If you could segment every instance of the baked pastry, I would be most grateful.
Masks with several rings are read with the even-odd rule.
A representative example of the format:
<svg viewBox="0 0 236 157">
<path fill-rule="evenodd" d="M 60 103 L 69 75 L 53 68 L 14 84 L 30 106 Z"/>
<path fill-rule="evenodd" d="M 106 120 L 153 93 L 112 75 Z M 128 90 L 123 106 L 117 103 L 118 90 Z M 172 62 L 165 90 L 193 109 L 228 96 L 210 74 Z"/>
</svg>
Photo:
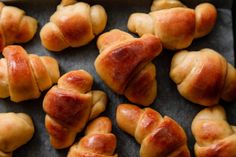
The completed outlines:
<svg viewBox="0 0 236 157">
<path fill-rule="evenodd" d="M 15 102 L 18 102 L 26 100 L 38 98 L 41 92 L 51 87 L 53 83 L 56 83 L 59 77 L 59 70 L 57 61 L 53 58 L 48 56 L 39 56 L 32 54 L 28 55 L 25 49 L 20 46 L 15 45 L 11 45 L 4 48 L 3 53 L 4 58 L 0 59 L 0 98 L 6 98 L 10 96 L 11 100 Z"/>
<path fill-rule="evenodd" d="M 4 3 L 0 2 L 0 13 L 1 11 L 0 20 L 0 53 L 6 45 L 9 45 L 15 43 L 25 43 L 32 39 L 36 32 L 37 28 L 37 20 L 29 16 L 26 16 L 24 11 L 16 7 L 10 6 L 5 6 Z"/>
<path fill-rule="evenodd" d="M 150 33 L 155 35 L 159 37 L 164 47 L 171 50 L 187 48 L 192 43 L 193 39 L 202 37 L 208 34 L 213 28 L 215 24 L 217 15 L 217 10 L 212 4 L 208 3 L 202 3 L 197 6 L 195 10 L 185 7 L 180 1 L 176 0 L 154 0 L 152 7 L 152 11 L 148 14 L 142 13 L 135 13 L 130 16 L 128 23 L 128 27 L 130 31 L 138 34 L 141 36 L 146 33 Z"/>
<path fill-rule="evenodd" d="M 23 113 L 0 113 L 0 156 L 3 157 L 12 157 L 13 151 L 25 144 L 31 139 L 34 133 L 34 126 L 32 121 L 30 117 L 27 115 Z"/>
<path fill-rule="evenodd" d="M 125 95 L 131 102 L 144 105 L 146 106 L 152 103 L 156 97 L 157 91 L 156 74 L 156 70 L 155 65 L 151 62 L 155 57 L 159 55 L 162 50 L 162 46 L 160 40 L 156 37 L 152 35 L 145 35 L 140 38 L 135 38 L 129 34 L 125 32 L 115 29 L 101 35 L 98 39 L 97 44 L 100 54 L 95 61 L 95 67 L 97 72 L 103 81 L 116 93 Z"/>
<path fill-rule="evenodd" d="M 100 117 L 91 122 L 87 127 L 85 132 L 85 136 L 78 142 L 73 145 L 70 149 L 68 154 L 67 157 L 118 157 L 117 153 L 114 156 L 114 152 L 116 148 L 116 137 L 115 135 L 111 133 L 112 127 L 112 123 L 110 119 L 106 117 Z"/>
<path fill-rule="evenodd" d="M 43 46 L 49 50 L 54 51 L 60 51 L 66 48 L 71 47 L 79 47 L 88 44 L 94 37 L 102 32 L 105 28 L 107 21 L 107 15 L 104 8 L 100 5 L 89 6 L 89 4 L 82 2 L 78 2 L 75 0 L 62 0 L 61 4 L 58 6 L 57 10 L 50 18 L 50 22 L 44 25 L 40 33 L 41 41 Z"/>
<path fill-rule="evenodd" d="M 105 110 L 106 105 L 107 101 L 107 97 L 105 93 L 101 91 L 91 91 L 93 80 L 92 76 L 87 72 L 83 70 L 77 70 L 66 73 L 58 80 L 58 85 L 51 88 L 47 93 L 43 101 L 43 109 L 47 114 L 45 120 L 45 125 L 48 132 L 50 136 L 50 140 L 53 147 L 57 149 L 60 149 L 68 147 L 73 144 L 75 138 L 77 134 L 82 131 L 88 121 L 89 120 L 96 117 Z"/>
<path fill-rule="evenodd" d="M 227 122 L 227 120 L 224 108 L 218 105 L 217 106 L 206 108 L 199 112 L 194 119 L 192 123 L 192 131 L 194 136 L 196 140 L 196 144 L 194 145 L 194 149 L 196 157 L 235 157 L 236 155 L 236 127 L 231 125 Z"/>
<path fill-rule="evenodd" d="M 232 101 L 236 96 L 236 72 L 235 68 L 231 65 L 219 54 L 213 50 L 209 49 L 203 49 L 196 52 L 181 51 L 174 55 L 171 65 L 170 76 L 171 78 L 177 85 L 178 90 L 183 97 L 194 103 L 206 106 L 210 106 L 218 104 L 220 98 L 226 101 Z"/>
<path fill-rule="evenodd" d="M 187 144 L 187 140 L 185 132 L 179 124 L 168 116 L 162 117 L 159 113 L 154 110 L 150 108 L 141 109 L 134 105 L 126 104 L 122 104 L 118 106 L 116 114 L 116 119 L 119 127 L 130 135 L 134 136 L 138 143 L 141 144 L 140 157 L 160 157 L 158 156 L 165 157 L 190 157 L 190 153 Z"/>
<path fill-rule="evenodd" d="M 153 0 L 153 2 L 151 6 L 151 11 L 156 11 L 166 9 L 181 7 L 186 7 L 181 1 L 177 0 Z"/>
</svg>

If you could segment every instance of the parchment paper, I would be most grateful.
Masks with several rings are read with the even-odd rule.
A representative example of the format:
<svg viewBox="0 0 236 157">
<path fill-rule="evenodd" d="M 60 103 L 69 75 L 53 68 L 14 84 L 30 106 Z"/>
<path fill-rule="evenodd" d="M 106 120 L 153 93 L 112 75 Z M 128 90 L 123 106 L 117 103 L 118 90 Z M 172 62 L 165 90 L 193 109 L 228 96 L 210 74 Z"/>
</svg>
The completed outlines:
<svg viewBox="0 0 236 157">
<path fill-rule="evenodd" d="M 102 114 L 111 118 L 113 122 L 113 133 L 116 134 L 118 143 L 116 152 L 119 154 L 119 157 L 139 157 L 139 144 L 137 144 L 134 138 L 128 135 L 119 129 L 115 121 L 115 112 L 118 104 L 128 102 L 124 97 L 113 93 L 101 80 L 96 73 L 93 63 L 98 54 L 98 51 L 96 47 L 96 39 L 92 41 L 89 45 L 79 48 L 69 48 L 60 53 L 52 53 L 43 48 L 40 42 L 39 34 L 37 33 L 33 40 L 28 43 L 23 45 L 29 52 L 41 55 L 49 55 L 54 57 L 59 61 L 61 74 L 63 74 L 71 70 L 78 69 L 84 69 L 91 73 L 94 77 L 94 89 L 103 89 L 108 95 L 109 99 L 109 103 L 106 111 Z M 192 120 L 194 117 L 203 107 L 191 103 L 180 96 L 176 88 L 176 85 L 170 80 L 169 75 L 170 64 L 173 53 L 164 50 L 161 55 L 154 60 L 154 62 L 157 67 L 158 93 L 158 97 L 151 107 L 158 111 L 163 115 L 168 115 L 177 121 L 185 130 L 187 134 L 189 147 L 193 154 L 193 146 L 195 142 L 190 129 Z M 44 122 L 45 114 L 42 109 L 42 101 L 46 91 L 41 95 L 40 99 L 22 102 L 17 104 L 12 102 L 8 99 L 0 100 L 0 112 L 24 112 L 29 114 L 33 119 L 36 131 L 31 141 L 14 152 L 14 157 L 65 157 L 69 149 L 60 150 L 56 150 L 51 147 L 49 140 L 49 138 L 44 126 Z M 208 36 L 194 41 L 189 50 L 197 50 L 208 47 L 214 49 L 222 54 L 230 63 L 234 64 L 233 34 L 232 29 L 232 16 L 231 14 L 232 0 L 212 0 L 211 2 L 217 6 L 218 10 L 218 16 L 217 23 L 213 31 Z M 105 31 L 117 28 L 127 31 L 127 27 L 126 26 L 129 15 L 134 12 L 149 12 L 152 1 L 148 0 L 87 0 L 90 4 L 94 4 L 98 3 L 104 6 L 108 14 L 108 24 Z M 17 6 L 26 10 L 27 14 L 37 18 L 39 22 L 39 30 L 49 19 L 50 15 L 54 12 L 59 1 L 49 0 L 29 0 L 23 2 L 22 1 L 8 3 Z M 236 102 L 227 103 L 221 102 L 226 109 L 229 120 L 232 124 L 236 125 Z M 187 5 L 193 7 L 204 0 L 182 0 Z M 84 133 L 80 133 L 76 140 L 77 142 Z"/>
</svg>

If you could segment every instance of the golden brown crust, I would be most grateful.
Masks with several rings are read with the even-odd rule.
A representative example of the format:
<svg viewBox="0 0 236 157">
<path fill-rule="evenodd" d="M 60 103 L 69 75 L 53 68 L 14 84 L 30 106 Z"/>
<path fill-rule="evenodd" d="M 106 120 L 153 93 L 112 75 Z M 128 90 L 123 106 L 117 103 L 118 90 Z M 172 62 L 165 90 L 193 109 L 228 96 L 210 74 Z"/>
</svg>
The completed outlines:
<svg viewBox="0 0 236 157">
<path fill-rule="evenodd" d="M 5 34 L 6 44 L 11 44 L 14 40 L 14 35 L 17 34 L 21 19 L 24 13 L 24 11 L 18 8 L 13 7 L 9 6 L 11 7 L 4 7 L 1 12 L 1 26 Z"/>
<path fill-rule="evenodd" d="M 62 33 L 61 32 L 57 26 L 53 23 L 46 23 L 42 29 L 41 29 L 40 33 L 41 41 L 43 46 L 50 50 L 58 51 L 64 49 L 68 47 L 68 43 L 65 40 Z"/>
<path fill-rule="evenodd" d="M 112 31 L 106 32 L 100 35 L 97 41 L 97 46 L 100 52 L 100 53 L 104 52 L 105 49 L 108 48 L 113 45 L 117 43 L 118 43 L 131 39 L 133 39 L 133 36 L 128 33 L 127 33 L 123 31 L 121 31 L 117 29 L 113 29 Z"/>
<path fill-rule="evenodd" d="M 107 117 L 100 117 L 94 120 L 92 121 L 94 122 L 90 122 L 85 131 L 86 136 L 87 135 L 90 134 L 102 133 L 106 134 L 104 133 L 110 133 L 112 130 L 112 124 L 111 120 Z"/>
<path fill-rule="evenodd" d="M 60 149 L 68 147 L 73 143 L 77 133 L 83 129 L 87 122 L 91 117 L 91 112 L 94 111 L 93 118 L 94 118 L 104 111 L 107 101 L 105 93 L 100 91 L 94 92 L 91 91 L 93 80 L 92 76 L 87 72 L 83 70 L 77 70 L 66 73 L 58 80 L 58 85 L 51 88 L 47 93 L 44 99 L 43 104 L 43 109 L 47 114 L 45 120 L 45 125 L 47 130 L 50 135 L 50 139 L 51 143 L 54 148 Z M 97 101 L 93 101 L 95 96 Z"/>
<path fill-rule="evenodd" d="M 187 7 L 178 0 L 154 0 L 151 7 L 151 11 L 155 11 L 160 10 L 173 8 L 180 7 Z"/>
<path fill-rule="evenodd" d="M 26 51 L 20 46 L 13 45 L 11 46 L 4 47 L 3 54 L 5 58 L 1 59 L 0 63 L 1 65 L 0 76 L 2 80 L 0 84 L 0 97 L 5 98 L 10 96 L 12 101 L 17 102 L 37 98 L 40 96 L 40 91 L 47 89 L 52 86 L 59 77 L 59 71 L 58 64 L 56 60 L 50 57 L 40 57 L 36 55 L 28 55 Z M 45 60 L 48 64 L 44 64 Z M 50 67 L 50 73 L 48 70 Z"/>
<path fill-rule="evenodd" d="M 98 47 L 102 49 L 100 49 L 101 54 L 96 58 L 95 63 L 95 67 L 97 72 L 100 76 L 110 88 L 114 91 L 119 94 L 124 94 L 128 90 L 126 94 L 127 98 L 131 101 L 140 104 L 145 103 L 142 105 L 150 105 L 156 97 L 156 89 L 150 89 L 152 88 L 156 88 L 156 86 L 149 88 L 144 88 L 142 93 L 135 93 L 134 88 L 131 87 L 141 80 L 148 79 L 141 84 L 150 84 L 155 85 L 155 79 L 154 81 L 155 73 L 155 67 L 150 68 L 145 66 L 150 63 L 152 59 L 159 55 L 162 49 L 161 45 L 160 40 L 152 35 L 145 35 L 141 38 L 133 38 L 126 33 L 118 30 L 113 30 L 100 36 L 98 40 Z M 146 98 L 140 101 L 139 94 Z M 152 82 L 147 83 L 147 80 L 149 80 Z"/>
<path fill-rule="evenodd" d="M 192 123 L 192 130 L 193 134 L 196 139 L 196 143 L 194 148 L 195 152 L 196 157 L 224 157 L 222 156 L 232 157 L 236 156 L 236 136 L 234 126 L 232 126 L 227 122 L 225 112 L 222 106 L 217 105 L 219 106 L 216 106 L 204 109 L 197 114 Z"/>
<path fill-rule="evenodd" d="M 228 67 L 227 74 L 225 80 L 224 88 L 222 93 L 221 96 L 223 100 L 227 101 L 231 101 L 235 99 L 236 97 L 236 71 L 234 67 L 230 64 L 228 62 Z"/>
<path fill-rule="evenodd" d="M 88 4 L 84 3 L 77 3 L 79 4 L 74 4 L 75 7 L 71 6 L 67 6 L 66 8 L 61 8 L 60 11 L 55 12 L 50 19 L 51 22 L 55 24 L 63 35 L 65 40 L 69 45 L 73 47 L 77 47 L 88 43 L 87 39 L 88 40 L 90 40 L 94 38 L 92 30 L 92 26 L 89 20 L 89 14 L 88 14 L 90 6 Z M 76 6 L 82 8 L 79 8 L 83 11 L 78 10 L 74 10 Z M 80 43 L 82 43 L 81 44 L 77 44 Z M 64 17 L 66 18 L 61 18 Z"/>
<path fill-rule="evenodd" d="M 71 5 L 77 3 L 77 1 L 75 0 L 61 0 L 61 2 L 59 6 L 64 6 Z"/>
<path fill-rule="evenodd" d="M 17 35 L 15 37 L 15 43 L 24 43 L 30 41 L 34 36 L 37 30 L 37 21 L 33 18 L 29 16 L 24 16 L 21 21 L 19 27 L 19 29 Z"/>
<path fill-rule="evenodd" d="M 91 94 L 79 94 L 75 92 L 71 91 L 67 91 L 67 90 L 54 87 L 47 93 L 47 94 L 44 99 L 47 102 L 44 102 L 44 108 L 45 112 L 47 112 L 49 116 L 55 119 L 60 122 L 64 125 L 69 128 L 78 128 L 78 121 L 81 121 L 81 123 L 87 120 L 89 115 L 90 110 L 91 108 L 87 106 L 91 106 Z M 80 127 L 81 128 L 84 126 Z"/>
<path fill-rule="evenodd" d="M 1 1 L 0 9 L 1 15 L 0 28 L 1 26 L 0 35 L 0 51 L 2 51 L 5 46 L 10 44 L 17 43 L 23 43 L 27 42 L 32 39 L 36 32 L 37 28 L 37 23 L 36 19 L 32 18 L 33 17 L 26 16 L 24 11 L 18 8 L 10 6 L 5 6 Z"/>
<path fill-rule="evenodd" d="M 190 155 L 189 151 L 187 147 L 187 138 L 185 133 L 181 126 L 172 119 L 168 117 L 163 118 L 159 113 L 154 110 L 150 108 L 141 109 L 133 105 L 125 104 L 120 104 L 117 109 L 116 118 L 119 127 L 126 132 L 135 137 L 136 141 L 141 144 L 140 155 L 142 157 L 170 156 L 179 157 L 189 157 Z"/>
<path fill-rule="evenodd" d="M 57 82 L 59 77 L 60 77 L 59 67 L 56 59 L 53 58 L 49 56 L 41 56 L 40 59 L 45 67 L 49 75 L 52 82 L 52 83 L 56 83 Z"/>
<path fill-rule="evenodd" d="M 79 142 L 75 144 L 71 147 L 67 156 L 68 157 L 117 157 L 117 155 L 113 155 L 116 147 L 116 139 L 115 135 L 111 133 L 111 124 L 112 126 L 110 119 L 106 117 L 101 117 L 97 119 L 96 119 L 89 124 L 86 130 L 86 134 Z"/>
<path fill-rule="evenodd" d="M 136 125 L 137 127 L 138 123 L 139 116 L 140 118 L 143 113 L 143 112 L 139 107 L 130 105 L 131 104 L 121 104 L 117 107 L 116 116 L 116 120 L 120 128 L 131 135 L 135 135 Z"/>
<path fill-rule="evenodd" d="M 3 54 L 6 59 L 8 71 L 9 89 L 10 94 L 11 96 L 11 100 L 17 102 L 24 100 L 35 98 L 38 98 L 40 95 L 40 93 L 35 79 L 30 64 L 27 52 L 21 47 L 19 46 L 9 46 L 5 48 L 4 47 Z"/>
<path fill-rule="evenodd" d="M 95 63 L 97 72 L 101 75 L 102 79 L 110 86 L 111 86 L 113 90 L 118 92 L 119 94 L 123 93 L 126 87 L 126 85 L 129 81 L 137 72 L 137 70 L 142 69 L 146 63 L 146 62 L 150 62 L 158 53 L 157 52 L 159 51 L 159 47 L 155 45 L 159 41 L 155 41 L 151 43 L 150 42 L 150 47 L 146 46 L 146 43 L 147 39 L 137 39 L 135 40 L 121 44 L 120 45 L 115 47 L 108 52 L 108 51 L 104 52 L 100 55 L 97 58 Z M 103 75 L 107 75 L 105 74 L 109 74 L 110 77 L 103 77 Z M 154 36 L 151 40 L 155 40 Z M 153 46 L 157 47 L 156 50 Z M 150 48 L 154 48 L 154 50 L 150 49 Z"/>
<path fill-rule="evenodd" d="M 42 91 L 43 91 L 49 87 L 52 83 L 52 81 L 48 72 L 46 68 L 41 60 L 39 56 L 31 54 L 30 56 L 29 54 L 30 65 L 31 63 L 33 73 L 34 73 L 35 78 L 38 86 L 41 92 Z"/>
<path fill-rule="evenodd" d="M 91 120 L 97 117 L 100 113 L 104 111 L 106 106 L 103 104 L 106 104 L 108 102 L 108 98 L 106 94 L 104 92 L 97 90 L 93 90 L 91 94 L 92 94 L 92 104 L 93 104 L 89 119 L 90 120 Z"/>
<path fill-rule="evenodd" d="M 203 4 L 199 4 L 195 9 L 196 17 L 196 25 L 195 38 L 199 38 L 204 36 L 210 32 L 213 28 L 215 24 L 217 15 L 217 11 L 215 7 L 212 4 L 208 3 L 201 3 Z"/>
<path fill-rule="evenodd" d="M 82 93 L 86 93 L 90 91 L 92 87 L 93 82 L 93 78 L 90 74 L 83 70 L 76 70 L 74 71 L 70 71 L 72 72 L 67 73 L 61 77 L 58 81 L 58 86 L 59 88 L 73 90 Z"/>
<path fill-rule="evenodd" d="M 0 59 L 0 98 L 6 98 L 10 96 L 9 90 L 8 77 L 7 62 L 6 63 L 5 59 L 1 58 L 3 59 Z"/>
<path fill-rule="evenodd" d="M 60 51 L 68 47 L 79 47 L 85 45 L 91 41 L 96 35 L 102 32 L 105 28 L 107 20 L 107 16 L 105 11 L 103 7 L 99 5 L 95 5 L 91 7 L 86 3 L 82 2 L 71 1 L 65 0 L 67 1 L 62 1 L 57 10 L 50 18 L 50 22 L 45 25 L 40 32 L 40 35 L 43 46 L 52 51 Z"/>
<path fill-rule="evenodd" d="M 3 30 L 0 26 L 0 50 L 2 51 L 5 46 L 6 41 L 5 40 L 4 33 L 3 35 Z"/>
<path fill-rule="evenodd" d="M 211 4 L 207 3 L 202 3 L 197 6 L 195 10 L 187 8 L 178 0 L 155 0 L 152 6 L 152 10 L 149 14 L 141 13 L 135 13 L 130 16 L 128 23 L 128 27 L 130 31 L 138 34 L 141 36 L 146 33 L 154 34 L 159 37 L 162 42 L 164 47 L 171 50 L 187 48 L 192 42 L 194 38 L 202 37 L 210 33 L 213 28 L 215 24 L 217 15 L 217 11 L 215 7 Z"/>
<path fill-rule="evenodd" d="M 72 144 L 76 135 L 77 134 L 62 125 L 52 118 L 47 115 L 46 114 L 45 121 L 45 127 L 50 135 L 50 141 L 53 146 L 56 147 L 56 148 L 61 146 L 62 145 L 71 145 L 71 142 Z"/>
<path fill-rule="evenodd" d="M 189 151 L 186 144 L 186 136 L 182 128 L 175 121 L 168 117 L 163 117 L 163 122 L 158 125 L 158 129 L 156 129 L 150 134 L 142 141 L 141 150 L 140 149 L 141 156 L 172 156 L 172 154 L 175 154 L 175 152 L 179 152 L 179 154 L 173 156 L 179 157 L 185 157 L 190 156 Z"/>
<path fill-rule="evenodd" d="M 155 22 L 154 21 L 154 26 L 155 30 L 154 31 L 155 35 L 159 37 L 160 38 L 162 42 L 164 47 L 168 49 L 180 49 L 188 47 L 192 42 L 194 38 L 195 28 L 195 15 L 194 10 L 186 8 L 172 8 L 172 9 L 156 11 L 157 12 L 151 12 L 150 15 L 153 19 Z"/>
<path fill-rule="evenodd" d="M 105 28 L 107 21 L 107 17 L 106 13 L 104 9 L 101 5 L 94 5 L 93 7 L 92 5 L 90 12 L 91 10 L 90 14 L 92 22 L 92 28 L 95 35 L 97 35 L 101 33 Z"/>
<path fill-rule="evenodd" d="M 149 106 L 155 99 L 157 95 L 157 88 L 156 73 L 156 69 L 154 64 L 150 63 L 144 67 L 134 78 L 129 84 L 129 85 L 125 91 L 124 94 L 130 101 L 135 103 L 144 105 L 145 106 Z"/>
<path fill-rule="evenodd" d="M 162 116 L 159 113 L 154 110 L 150 108 L 145 108 L 143 111 L 142 115 L 135 120 L 139 121 L 136 123 L 135 135 L 134 133 L 136 140 L 140 143 L 142 143 L 146 137 L 153 133 L 153 130 L 157 128 L 158 124 L 159 126 L 162 120 Z"/>
<path fill-rule="evenodd" d="M 0 116 L 0 156 L 3 157 L 10 157 L 12 156 L 12 152 L 21 146 L 27 143 L 32 137 L 34 133 L 34 126 L 32 121 L 30 117 L 27 115 L 23 113 L 1 113 Z"/>
<path fill-rule="evenodd" d="M 12 157 L 13 153 L 11 152 L 12 153 L 8 153 L 0 151 L 0 156 L 3 157 Z"/>
<path fill-rule="evenodd" d="M 193 52 L 181 51 L 174 56 L 172 60 L 171 67 L 170 76 L 177 85 L 179 91 L 182 96 L 191 101 L 200 105 L 209 106 L 217 104 L 220 98 L 222 98 L 225 100 L 230 100 L 234 98 L 236 90 L 236 86 L 232 83 L 236 81 L 235 75 L 236 71 L 233 67 L 230 67 L 226 61 L 221 55 L 214 51 L 209 49 L 203 49 L 198 52 Z M 225 96 L 227 92 L 227 97 Z"/>
</svg>

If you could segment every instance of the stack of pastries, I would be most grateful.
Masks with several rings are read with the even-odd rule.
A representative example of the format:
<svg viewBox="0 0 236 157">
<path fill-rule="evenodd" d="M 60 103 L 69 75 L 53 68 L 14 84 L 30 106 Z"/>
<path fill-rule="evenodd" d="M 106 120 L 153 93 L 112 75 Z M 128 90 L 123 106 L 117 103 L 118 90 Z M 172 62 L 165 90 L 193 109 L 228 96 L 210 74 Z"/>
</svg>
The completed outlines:
<svg viewBox="0 0 236 157">
<path fill-rule="evenodd" d="M 99 53 L 94 62 L 94 67 L 101 80 L 117 94 L 126 96 L 127 100 L 144 108 L 129 104 L 121 104 L 116 107 L 116 123 L 121 130 L 134 137 L 140 145 L 139 157 L 187 157 L 191 156 L 185 131 L 179 123 L 168 116 L 162 117 L 160 113 L 148 106 L 152 105 L 157 97 L 157 71 L 156 66 L 152 61 L 159 56 L 163 49 L 178 50 L 172 58 L 169 76 L 177 86 L 179 93 L 186 99 L 193 103 L 208 107 L 198 113 L 193 120 L 191 128 L 195 139 L 194 152 L 196 157 L 236 157 L 236 127 L 227 122 L 226 113 L 223 107 L 219 105 L 220 100 L 231 101 L 236 98 L 236 69 L 219 53 L 209 48 L 193 51 L 183 50 L 191 45 L 194 39 L 204 37 L 212 31 L 216 22 L 217 10 L 211 3 L 202 3 L 191 9 L 178 0 L 153 0 L 150 13 L 134 13 L 130 15 L 127 24 L 128 29 L 133 33 L 137 33 L 140 37 L 136 38 L 127 32 L 117 29 L 113 29 L 102 34 L 107 24 L 107 13 L 102 5 L 92 5 L 74 0 L 62 0 L 49 22 L 44 25 L 40 31 L 41 44 L 48 50 L 56 52 L 66 51 L 68 47 L 77 48 L 88 44 L 97 36 L 97 46 Z M 108 102 L 108 97 L 106 93 L 100 90 L 92 90 L 94 79 L 90 73 L 84 70 L 72 70 L 60 76 L 59 66 L 57 60 L 49 56 L 41 56 L 30 54 L 21 46 L 10 44 L 27 42 L 32 39 L 37 31 L 37 21 L 32 17 L 26 16 L 24 11 L 15 7 L 7 6 L 0 1 L 0 50 L 4 57 L 0 61 L 0 98 L 8 98 L 15 103 L 39 98 L 42 92 L 48 90 L 44 96 L 42 104 L 45 112 L 45 127 L 48 133 L 52 147 L 59 150 L 70 147 L 67 157 L 118 157 L 119 152 L 116 151 L 118 137 L 112 132 L 112 121 L 107 117 L 97 117 L 106 109 Z M 35 131 L 33 121 L 29 115 L 22 113 L 0 113 L 0 157 L 12 157 L 13 151 L 30 141 Z M 84 132 L 86 134 L 75 143 L 77 134 Z"/>
</svg>

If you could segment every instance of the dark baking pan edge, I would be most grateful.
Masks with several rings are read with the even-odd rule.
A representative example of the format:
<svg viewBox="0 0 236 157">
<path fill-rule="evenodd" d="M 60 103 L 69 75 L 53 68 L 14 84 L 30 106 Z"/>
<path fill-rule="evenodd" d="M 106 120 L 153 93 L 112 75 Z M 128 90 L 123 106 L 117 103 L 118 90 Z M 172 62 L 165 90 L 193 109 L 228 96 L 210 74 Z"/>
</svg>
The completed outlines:
<svg viewBox="0 0 236 157">
<path fill-rule="evenodd" d="M 232 11 L 233 23 L 233 30 L 234 36 L 233 34 L 234 38 L 234 54 L 236 60 L 236 39 L 235 41 L 236 37 L 236 1 L 233 1 Z M 236 63 L 234 63 L 235 65 L 236 67 Z"/>
</svg>

